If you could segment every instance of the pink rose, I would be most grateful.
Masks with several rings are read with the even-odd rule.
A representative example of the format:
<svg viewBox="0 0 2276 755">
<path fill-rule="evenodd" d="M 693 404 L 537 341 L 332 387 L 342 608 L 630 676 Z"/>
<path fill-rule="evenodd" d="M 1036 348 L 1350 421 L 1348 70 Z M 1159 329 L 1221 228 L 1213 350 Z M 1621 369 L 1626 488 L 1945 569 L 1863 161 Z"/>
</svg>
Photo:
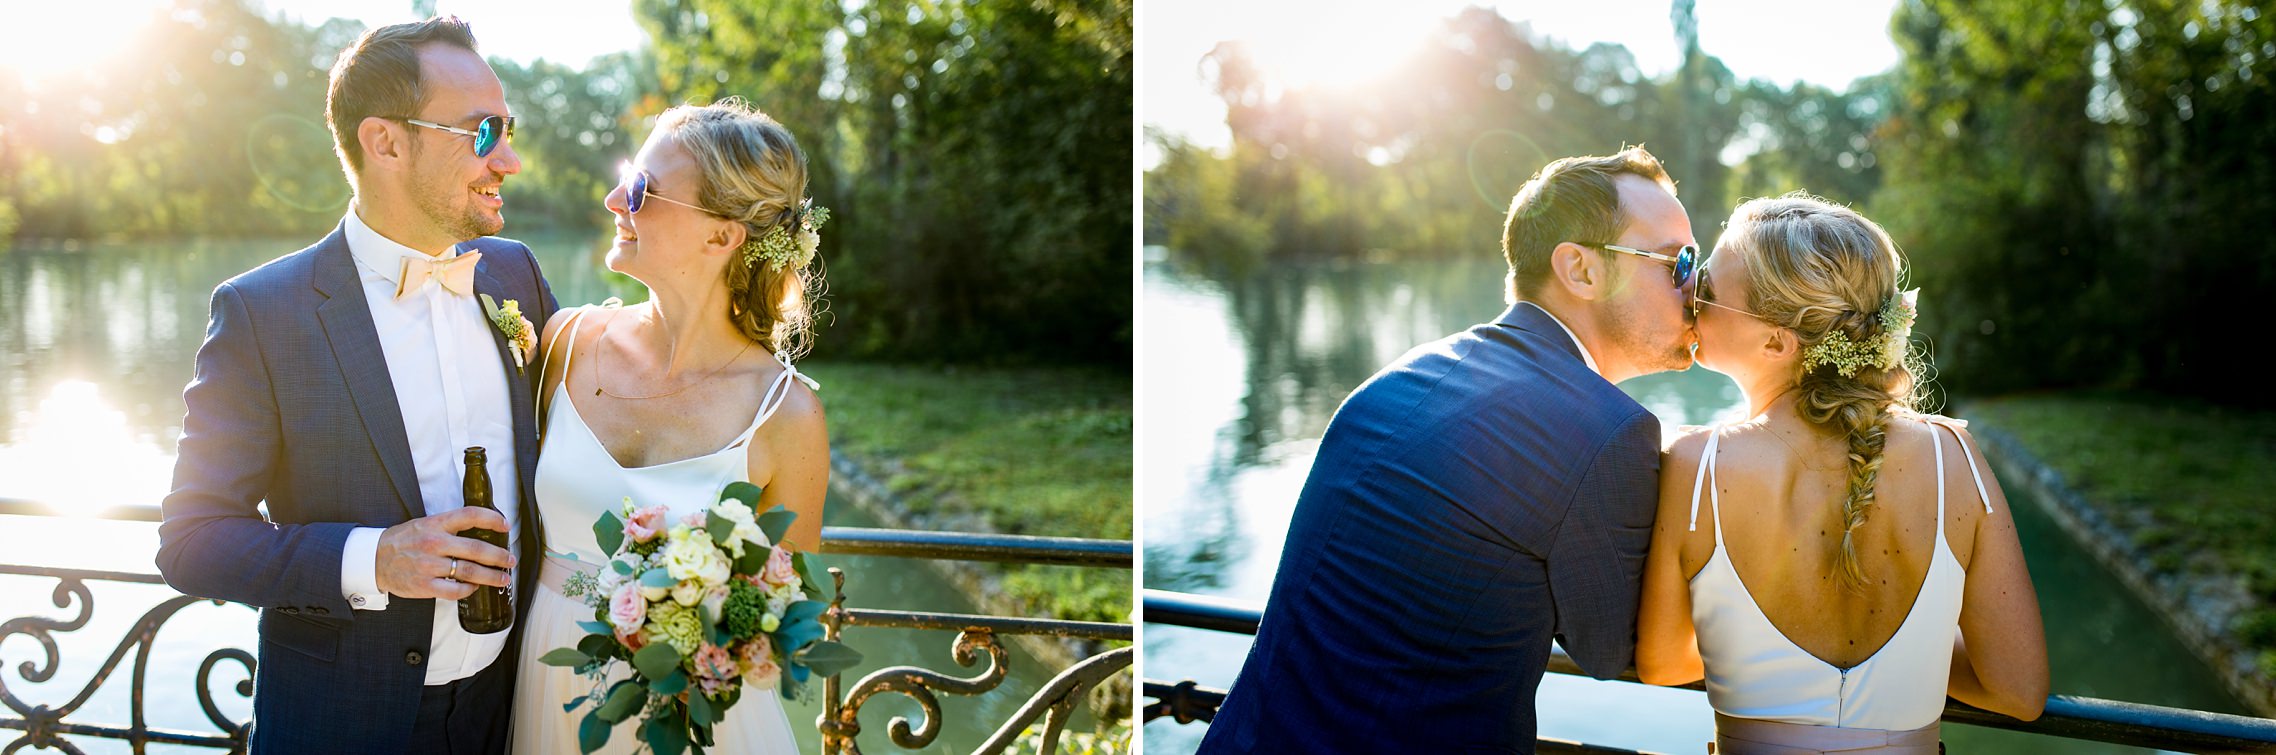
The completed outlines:
<svg viewBox="0 0 2276 755">
<path fill-rule="evenodd" d="M 737 659 L 725 649 L 707 642 L 701 645 L 691 660 L 697 681 L 707 696 L 716 693 L 718 689 L 736 677 L 739 670 Z"/>
<path fill-rule="evenodd" d="M 637 582 L 626 581 L 610 599 L 608 620 L 614 626 L 619 637 L 637 632 L 645 622 L 646 602 L 640 590 Z"/>
<path fill-rule="evenodd" d="M 739 647 L 739 658 L 744 684 L 769 689 L 779 686 L 781 669 L 774 659 L 771 643 L 766 635 L 762 634 L 751 639 Z"/>
<path fill-rule="evenodd" d="M 664 525 L 668 510 L 662 504 L 634 510 L 630 519 L 625 523 L 625 534 L 636 542 L 648 542 L 664 529 Z"/>
<path fill-rule="evenodd" d="M 682 518 L 682 523 L 688 525 L 691 529 L 698 530 L 706 529 L 707 523 L 706 513 L 702 511 L 695 511 Z"/>
<path fill-rule="evenodd" d="M 767 587 L 774 588 L 797 584 L 799 580 L 792 559 L 792 554 L 787 548 L 777 547 L 772 549 L 760 576 L 760 581 Z"/>
</svg>

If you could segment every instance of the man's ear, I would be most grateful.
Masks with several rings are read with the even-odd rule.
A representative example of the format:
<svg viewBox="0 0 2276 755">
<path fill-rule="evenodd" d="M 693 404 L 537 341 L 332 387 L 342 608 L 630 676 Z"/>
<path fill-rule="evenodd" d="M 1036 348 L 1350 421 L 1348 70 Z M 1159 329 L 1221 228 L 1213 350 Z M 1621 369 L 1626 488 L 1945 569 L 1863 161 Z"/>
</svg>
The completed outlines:
<svg viewBox="0 0 2276 755">
<path fill-rule="evenodd" d="M 1550 284 L 1561 288 L 1574 298 L 1585 301 L 1596 301 L 1606 294 L 1605 282 L 1609 271 L 1600 255 L 1592 253 L 1588 248 L 1574 242 L 1562 242 L 1553 249 L 1550 258 L 1552 272 Z"/>
<path fill-rule="evenodd" d="M 358 125 L 355 132 L 357 148 L 363 150 L 362 161 L 367 168 L 383 164 L 394 164 L 408 157 L 408 142 L 401 126 L 387 119 L 373 116 L 364 118 Z"/>
</svg>

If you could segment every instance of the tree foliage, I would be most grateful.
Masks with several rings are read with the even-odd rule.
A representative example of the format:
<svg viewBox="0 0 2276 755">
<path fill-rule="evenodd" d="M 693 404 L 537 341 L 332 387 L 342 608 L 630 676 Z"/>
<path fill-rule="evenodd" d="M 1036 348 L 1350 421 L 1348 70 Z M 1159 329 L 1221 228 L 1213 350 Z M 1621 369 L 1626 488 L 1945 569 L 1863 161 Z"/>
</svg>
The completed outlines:
<svg viewBox="0 0 2276 755">
<path fill-rule="evenodd" d="M 837 211 L 823 247 L 832 294 L 822 342 L 840 352 L 932 358 L 1080 361 L 1127 364 L 1130 358 L 1131 119 L 1131 8 L 1128 0 L 867 2 L 843 12 L 811 3 L 644 0 L 635 7 L 657 42 L 658 59 L 687 62 L 659 68 L 665 102 L 705 102 L 731 93 L 746 97 L 789 127 L 809 153 L 815 199 Z"/>
<path fill-rule="evenodd" d="M 1550 159 L 1644 143 L 1667 164 L 1702 242 L 1711 243 L 1728 211 L 1741 200 L 1802 189 L 1861 208 L 1887 228 L 1911 257 L 1924 300 L 1920 334 L 1931 338 L 1944 387 L 1962 395 L 2079 385 L 2199 393 L 2230 403 L 2265 404 L 2272 399 L 2222 390 L 2206 376 L 2245 370 L 2257 356 L 2226 335 L 2276 279 L 2276 240 L 2263 231 L 2276 206 L 2276 19 L 2249 3 L 1904 0 L 1890 22 L 1903 59 L 1895 69 L 1836 88 L 1738 80 L 1694 43 L 1688 1 L 1674 6 L 1681 66 L 1656 78 L 1641 75 L 1624 47 L 1561 48 L 1482 8 L 1448 18 L 1419 51 L 1374 80 L 1323 88 L 1290 87 L 1257 64 L 1240 42 L 1224 42 L 1199 62 L 1202 78 L 1226 104 L 1232 144 L 1220 153 L 1149 133 L 1159 159 L 1146 176 L 1147 239 L 1210 268 L 1238 272 L 1275 259 L 1497 255 L 1502 211 L 1521 182 Z"/>
</svg>

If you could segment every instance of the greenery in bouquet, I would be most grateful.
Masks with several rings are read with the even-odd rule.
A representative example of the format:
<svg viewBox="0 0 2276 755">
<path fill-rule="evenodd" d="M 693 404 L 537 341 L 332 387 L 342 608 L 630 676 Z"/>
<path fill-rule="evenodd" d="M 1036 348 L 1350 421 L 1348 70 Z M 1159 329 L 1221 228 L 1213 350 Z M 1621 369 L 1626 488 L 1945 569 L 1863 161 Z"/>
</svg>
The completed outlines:
<svg viewBox="0 0 2276 755">
<path fill-rule="evenodd" d="M 744 481 L 729 484 L 712 507 L 672 520 L 665 505 L 638 507 L 627 498 L 621 512 L 603 513 L 592 527 L 598 544 L 610 559 L 595 572 L 572 576 L 563 592 L 593 607 L 595 619 L 577 623 L 589 633 L 573 647 L 551 649 L 540 660 L 547 665 L 570 667 L 594 681 L 593 691 L 565 705 L 565 713 L 590 705 L 579 726 L 579 749 L 588 754 L 603 747 L 616 724 L 640 715 L 639 738 L 658 755 L 673 755 L 716 745 L 712 729 L 739 700 L 743 687 L 775 688 L 786 698 L 801 697 L 810 678 L 836 674 L 860 661 L 859 653 L 840 643 L 825 640 L 820 618 L 828 608 L 803 554 L 776 545 L 796 515 L 780 507 L 754 516 L 761 489 Z M 630 678 L 608 682 L 618 662 L 630 664 Z"/>
</svg>

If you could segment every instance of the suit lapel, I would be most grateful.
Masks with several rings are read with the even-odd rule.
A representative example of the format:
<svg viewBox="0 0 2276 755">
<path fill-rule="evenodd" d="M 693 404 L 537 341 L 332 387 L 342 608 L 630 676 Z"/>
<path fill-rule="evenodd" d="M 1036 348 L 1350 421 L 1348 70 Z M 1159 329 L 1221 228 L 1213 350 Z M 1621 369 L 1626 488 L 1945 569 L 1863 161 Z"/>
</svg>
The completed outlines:
<svg viewBox="0 0 2276 755">
<path fill-rule="evenodd" d="M 515 434 L 515 454 L 520 495 L 517 503 L 523 544 L 537 543 L 534 497 L 537 449 L 532 380 L 536 365 L 528 364 L 518 371 L 514 365 L 513 346 L 483 312 L 501 366 L 507 373 L 512 417 Z M 508 299 L 517 299 L 492 272 L 491 254 L 486 252 L 484 258 L 477 262 L 474 285 L 477 296 L 474 306 L 480 308 L 480 296 L 487 295 L 502 307 Z M 524 549 L 532 552 L 520 555 L 529 566 L 516 572 L 534 576 L 537 564 L 534 549 Z M 517 610 L 526 601 L 517 600 Z"/>
<path fill-rule="evenodd" d="M 315 267 L 314 288 L 326 298 L 317 308 L 317 317 L 360 417 L 408 519 L 426 515 L 396 393 L 365 295 L 346 242 L 343 225 L 323 241 Z"/>
</svg>

